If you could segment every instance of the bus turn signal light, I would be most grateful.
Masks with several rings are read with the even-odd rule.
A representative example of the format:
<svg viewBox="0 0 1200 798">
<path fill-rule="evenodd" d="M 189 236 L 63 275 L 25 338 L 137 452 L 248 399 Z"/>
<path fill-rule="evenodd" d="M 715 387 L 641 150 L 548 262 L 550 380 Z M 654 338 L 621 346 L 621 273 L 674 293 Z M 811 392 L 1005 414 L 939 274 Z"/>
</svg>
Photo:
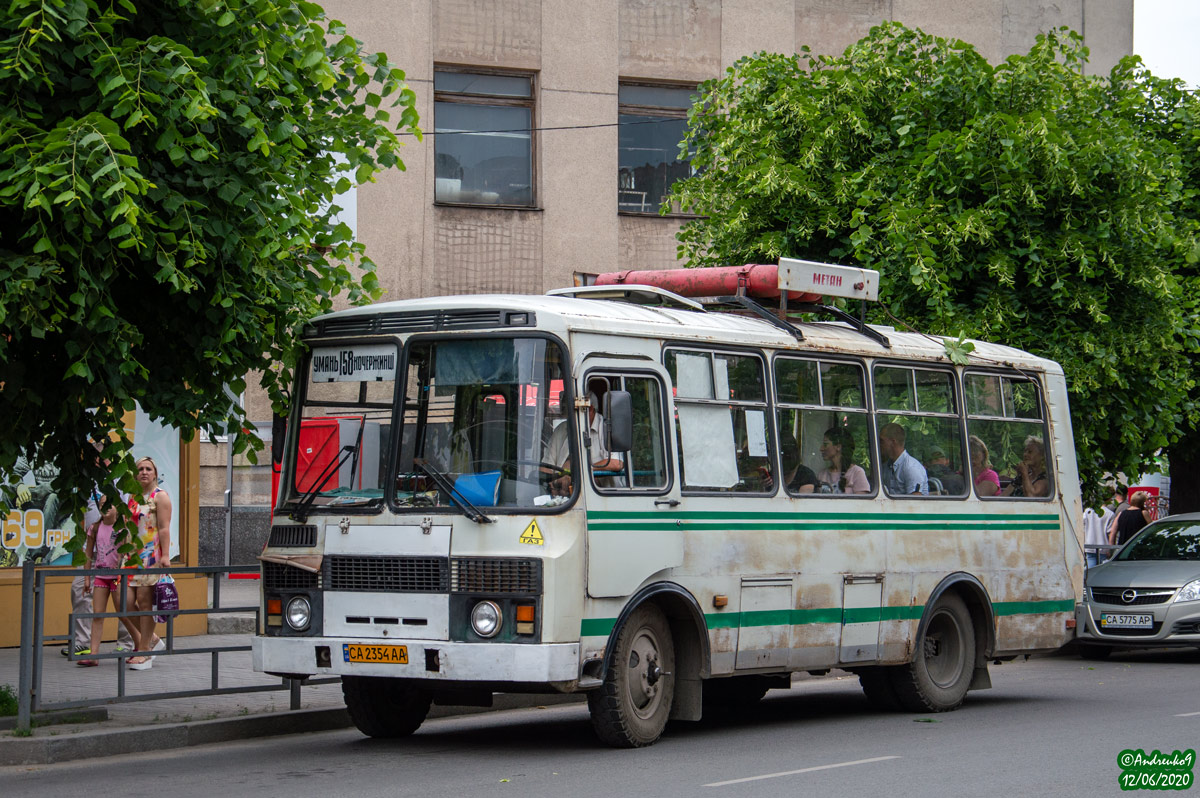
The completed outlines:
<svg viewBox="0 0 1200 798">
<path fill-rule="evenodd" d="M 535 605 L 519 605 L 515 608 L 516 624 L 516 630 L 517 634 L 526 635 L 534 634 Z"/>
</svg>

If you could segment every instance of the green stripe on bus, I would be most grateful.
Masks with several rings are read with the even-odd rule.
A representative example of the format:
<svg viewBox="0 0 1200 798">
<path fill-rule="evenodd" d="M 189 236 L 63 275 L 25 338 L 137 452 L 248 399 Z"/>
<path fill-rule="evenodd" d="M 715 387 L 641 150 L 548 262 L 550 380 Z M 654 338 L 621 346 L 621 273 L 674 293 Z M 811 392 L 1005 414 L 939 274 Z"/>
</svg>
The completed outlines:
<svg viewBox="0 0 1200 798">
<path fill-rule="evenodd" d="M 855 608 L 831 608 L 772 610 L 705 614 L 705 623 L 710 630 L 789 625 L 848 623 L 866 623 L 880 621 L 918 620 L 924 612 L 924 606 L 903 605 L 898 606 Z M 1023 614 L 1048 614 L 1074 611 L 1075 599 L 1010 602 L 995 602 L 992 607 L 996 617 Z M 580 633 L 582 637 L 608 637 L 616 624 L 616 618 L 582 619 Z"/>
</svg>

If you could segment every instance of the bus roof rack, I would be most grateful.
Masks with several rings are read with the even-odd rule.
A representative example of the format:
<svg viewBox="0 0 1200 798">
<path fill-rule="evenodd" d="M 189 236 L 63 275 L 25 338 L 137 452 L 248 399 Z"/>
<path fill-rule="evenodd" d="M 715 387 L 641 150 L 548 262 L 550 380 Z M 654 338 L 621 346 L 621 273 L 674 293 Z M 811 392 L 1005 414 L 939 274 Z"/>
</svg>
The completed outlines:
<svg viewBox="0 0 1200 798">
<path fill-rule="evenodd" d="M 587 299 L 610 300 L 624 301 L 641 305 L 677 308 L 705 312 L 704 306 L 695 300 L 684 297 L 662 288 L 651 286 L 631 284 L 632 285 L 592 285 L 553 289 L 546 292 L 546 296 L 563 296 Z"/>
</svg>

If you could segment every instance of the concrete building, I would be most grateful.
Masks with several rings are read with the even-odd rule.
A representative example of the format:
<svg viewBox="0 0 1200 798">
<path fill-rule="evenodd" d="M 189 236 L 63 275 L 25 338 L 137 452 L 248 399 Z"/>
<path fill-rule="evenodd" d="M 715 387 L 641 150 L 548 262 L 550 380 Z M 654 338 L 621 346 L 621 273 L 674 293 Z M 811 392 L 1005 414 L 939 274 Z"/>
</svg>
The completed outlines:
<svg viewBox="0 0 1200 798">
<path fill-rule="evenodd" d="M 762 50 L 794 53 L 806 44 L 816 53 L 837 54 L 883 20 L 894 19 L 932 34 L 970 41 L 993 63 L 1030 48 L 1037 33 L 1065 25 L 1082 33 L 1091 53 L 1091 71 L 1103 73 L 1132 50 L 1133 0 L 556 0 L 325 0 L 325 8 L 371 51 L 383 51 L 404 70 L 417 97 L 424 141 L 410 140 L 402 156 L 408 171 L 392 171 L 348 196 L 349 220 L 378 267 L 385 300 L 432 295 L 489 292 L 537 293 L 571 284 L 572 272 L 677 266 L 675 236 L 682 219 L 656 213 L 664 192 L 689 166 L 677 156 L 689 95 L 700 81 L 717 76 L 743 55 Z M 240 464 L 233 501 L 240 509 L 234 537 L 264 533 L 269 472 Z M 203 528 L 223 535 L 224 453 L 206 444 L 201 455 Z M 249 408 L 253 419 L 270 418 L 263 399 L 251 396 Z"/>
</svg>

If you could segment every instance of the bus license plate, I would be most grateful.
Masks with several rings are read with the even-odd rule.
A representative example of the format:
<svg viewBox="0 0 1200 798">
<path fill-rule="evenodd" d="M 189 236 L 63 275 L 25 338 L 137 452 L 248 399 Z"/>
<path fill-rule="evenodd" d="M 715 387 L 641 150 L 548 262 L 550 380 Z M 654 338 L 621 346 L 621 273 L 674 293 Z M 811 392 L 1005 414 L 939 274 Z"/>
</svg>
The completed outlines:
<svg viewBox="0 0 1200 798">
<path fill-rule="evenodd" d="M 1149 614 L 1120 614 L 1102 613 L 1100 626 L 1107 628 L 1150 629 L 1153 625 L 1153 617 Z"/>
<path fill-rule="evenodd" d="M 402 645 L 343 644 L 344 662 L 357 663 L 408 664 L 407 647 Z"/>
</svg>

